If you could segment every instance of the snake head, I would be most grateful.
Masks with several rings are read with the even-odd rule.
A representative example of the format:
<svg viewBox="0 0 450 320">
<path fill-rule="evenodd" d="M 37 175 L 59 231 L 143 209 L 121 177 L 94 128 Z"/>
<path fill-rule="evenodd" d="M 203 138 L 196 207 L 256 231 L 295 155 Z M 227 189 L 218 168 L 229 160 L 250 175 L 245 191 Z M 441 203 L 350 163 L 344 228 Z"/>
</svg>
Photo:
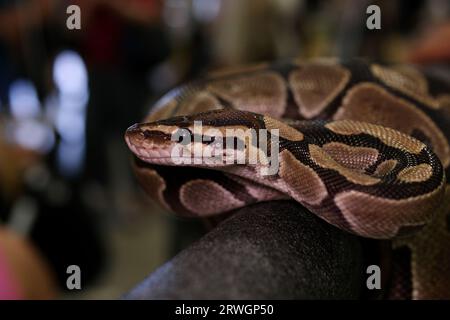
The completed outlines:
<svg viewBox="0 0 450 320">
<path fill-rule="evenodd" d="M 260 159 L 262 164 L 268 164 L 268 155 L 272 149 L 267 152 L 267 146 L 276 145 L 278 148 L 278 140 L 275 145 L 270 138 L 270 133 L 265 129 L 264 116 L 249 112 L 228 109 L 224 110 L 218 110 L 187 116 L 180 116 L 149 123 L 135 124 L 126 131 L 125 138 L 130 150 L 140 159 L 150 164 L 177 165 L 185 165 L 201 167 L 207 167 L 212 166 L 217 167 L 235 164 L 244 164 L 255 163 Z M 262 141 L 266 142 L 265 148 L 262 147 Z"/>
</svg>

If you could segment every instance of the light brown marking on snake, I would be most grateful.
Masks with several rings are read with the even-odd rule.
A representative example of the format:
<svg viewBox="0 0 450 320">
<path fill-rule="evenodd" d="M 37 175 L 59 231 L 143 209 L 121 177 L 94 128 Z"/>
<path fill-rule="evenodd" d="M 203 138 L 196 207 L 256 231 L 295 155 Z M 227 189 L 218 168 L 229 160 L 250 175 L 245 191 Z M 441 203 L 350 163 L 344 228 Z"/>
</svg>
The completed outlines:
<svg viewBox="0 0 450 320">
<path fill-rule="evenodd" d="M 401 150 L 413 153 L 418 154 L 425 148 L 425 144 L 407 135 L 395 130 L 377 125 L 349 120 L 338 120 L 326 124 L 325 127 L 338 134 L 347 135 L 352 135 L 364 133 L 377 137 L 384 143 L 389 146 L 397 148 Z"/>
<path fill-rule="evenodd" d="M 284 112 L 286 107 L 287 89 L 284 80 L 278 73 L 272 72 L 266 72 L 252 75 L 243 75 L 238 78 L 230 80 L 225 79 L 221 80 L 213 80 L 206 88 L 223 99 L 232 103 L 235 108 L 239 110 L 249 111 L 257 113 L 271 116 L 279 119 Z"/>
<path fill-rule="evenodd" d="M 299 67 L 297 70 L 292 71 L 289 77 L 289 84 L 292 90 L 295 102 L 299 105 L 299 113 L 306 118 L 311 118 L 321 113 L 328 105 L 345 87 L 349 80 L 351 75 L 349 71 L 338 65 L 328 65 L 315 63 L 311 63 Z"/>
<path fill-rule="evenodd" d="M 246 204 L 237 198 L 230 192 L 214 181 L 202 179 L 195 179 L 197 180 L 192 180 L 184 184 L 180 189 L 180 201 L 188 210 L 201 216 L 208 216 L 222 212 L 228 211 L 237 208 L 241 207 Z"/>
<path fill-rule="evenodd" d="M 364 171 L 368 167 L 377 161 L 379 153 L 377 149 L 366 147 L 358 147 L 350 146 L 346 144 L 337 142 L 330 142 L 322 146 L 323 151 L 324 151 L 334 160 L 343 166 L 347 168 L 355 170 Z"/>
<path fill-rule="evenodd" d="M 181 105 L 180 109 L 177 111 L 177 115 L 187 115 L 205 112 L 220 109 L 222 109 L 220 102 L 210 93 L 206 91 L 200 91 L 190 97 L 185 101 Z"/>
<path fill-rule="evenodd" d="M 422 131 L 430 140 L 433 149 L 445 166 L 450 165 L 450 147 L 445 137 L 441 131 L 429 116 L 412 104 L 403 99 L 396 97 L 377 85 L 370 83 L 361 83 L 350 89 L 343 100 L 343 104 L 332 119 L 338 120 L 342 119 L 368 122 L 394 129 L 409 135 L 412 134 L 414 129 Z M 409 142 L 403 141 L 409 146 L 415 145 Z"/>
<path fill-rule="evenodd" d="M 428 94 L 428 83 L 424 75 L 412 66 L 404 65 L 398 65 L 396 66 L 388 67 L 384 67 L 385 69 L 389 69 L 400 74 L 400 78 L 397 85 L 403 85 L 406 90 L 413 92 L 417 92 L 421 94 Z M 380 67 L 380 65 L 377 66 Z"/>
<path fill-rule="evenodd" d="M 160 107 L 157 108 L 156 111 L 151 112 L 144 120 L 144 122 L 152 122 L 164 119 L 166 119 L 174 115 L 174 111 L 178 103 L 175 99 L 172 99 L 164 105 Z"/>
<path fill-rule="evenodd" d="M 443 190 L 442 186 L 427 194 L 400 200 L 378 197 L 354 190 L 341 192 L 335 196 L 335 202 L 354 232 L 359 235 L 374 238 L 387 239 L 395 237 L 401 227 L 412 226 L 421 226 L 431 221 L 442 199 Z M 360 206 L 363 202 L 364 206 Z"/>
<path fill-rule="evenodd" d="M 180 129 L 181 128 L 175 125 L 166 125 L 150 123 L 151 124 L 142 124 L 140 128 L 142 132 L 147 130 L 150 131 L 159 131 L 163 133 L 171 135 L 173 133 Z"/>
<path fill-rule="evenodd" d="M 322 180 L 312 168 L 303 164 L 298 160 L 287 150 L 283 150 L 280 154 L 280 162 L 279 175 L 288 186 L 292 197 L 298 201 L 305 202 L 312 205 L 319 205 L 328 194 L 327 190 Z"/>
<path fill-rule="evenodd" d="M 135 174 L 140 184 L 143 188 L 146 193 L 150 196 L 150 198 L 154 200 L 160 204 L 167 209 L 170 210 L 170 206 L 166 202 L 164 198 L 163 192 L 164 192 L 166 188 L 166 184 L 164 179 L 158 174 L 156 170 L 151 169 L 147 167 L 139 167 L 134 164 L 134 169 L 137 174 Z"/>
<path fill-rule="evenodd" d="M 430 108 L 437 109 L 439 108 L 439 103 L 432 97 L 428 93 L 428 86 L 426 78 L 417 70 L 407 66 L 387 67 L 374 64 L 371 67 L 372 73 L 379 79 L 387 85 L 400 91 L 420 101 Z"/>
<path fill-rule="evenodd" d="M 374 173 L 374 176 L 379 177 L 383 177 L 389 174 L 394 169 L 398 162 L 398 161 L 394 159 L 390 159 L 384 161 L 378 165 Z"/>
<path fill-rule="evenodd" d="M 227 77 L 244 73 L 249 73 L 262 70 L 266 68 L 268 65 L 268 63 L 264 62 L 263 63 L 259 63 L 251 65 L 238 66 L 234 67 L 227 67 L 223 69 L 213 70 L 208 73 L 208 76 L 215 78 L 218 77 Z"/>
<path fill-rule="evenodd" d="M 245 173 L 242 177 L 235 174 L 225 174 L 228 178 L 235 181 L 240 184 L 244 186 L 249 195 L 258 201 L 264 201 L 285 199 L 289 199 L 290 197 L 284 193 L 281 192 L 271 187 L 255 182 L 244 177 Z"/>
<path fill-rule="evenodd" d="M 279 129 L 279 134 L 282 138 L 293 141 L 301 141 L 304 139 L 304 135 L 299 131 L 295 129 L 290 126 L 270 117 L 264 117 L 264 123 L 267 130 L 275 129 Z"/>
<path fill-rule="evenodd" d="M 317 145 L 310 144 L 309 147 L 310 156 L 315 163 L 320 166 L 327 169 L 331 169 L 336 171 L 347 179 L 353 183 L 363 185 L 373 185 L 381 181 L 379 178 L 372 177 L 359 171 L 346 167 L 332 158 L 331 155 Z"/>
<path fill-rule="evenodd" d="M 422 182 L 428 180 L 432 175 L 433 171 L 432 167 L 428 164 L 420 164 L 418 165 L 405 168 L 398 173 L 397 178 L 402 181 L 407 182 Z"/>
<path fill-rule="evenodd" d="M 180 107 L 175 111 L 176 108 L 179 104 L 174 98 L 168 102 L 161 107 L 157 107 L 157 110 L 151 113 L 145 118 L 144 122 L 153 122 L 172 117 L 176 116 L 194 114 L 223 108 L 220 103 L 214 96 L 209 93 L 205 91 L 199 91 L 194 94 L 181 102 L 180 103 Z"/>
<path fill-rule="evenodd" d="M 448 218 L 450 214 L 450 185 L 447 185 L 443 203 L 440 205 L 435 218 L 416 234 L 409 236 L 393 240 L 393 247 L 398 248 L 406 246 L 411 250 L 412 297 L 412 299 L 450 299 L 450 277 L 449 273 L 450 267 L 450 234 L 448 230 Z"/>
</svg>

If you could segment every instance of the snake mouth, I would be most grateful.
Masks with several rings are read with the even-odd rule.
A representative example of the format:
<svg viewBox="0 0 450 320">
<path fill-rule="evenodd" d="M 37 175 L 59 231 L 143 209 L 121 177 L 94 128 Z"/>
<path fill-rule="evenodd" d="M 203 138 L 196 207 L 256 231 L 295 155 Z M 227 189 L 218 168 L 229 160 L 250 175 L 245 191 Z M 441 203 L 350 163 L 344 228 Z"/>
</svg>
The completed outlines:
<svg viewBox="0 0 450 320">
<path fill-rule="evenodd" d="M 230 164 L 213 162 L 213 158 L 206 157 L 202 154 L 198 155 L 194 153 L 185 155 L 176 154 L 173 149 L 177 147 L 177 142 L 165 138 L 165 137 L 158 133 L 154 134 L 155 130 L 150 135 L 141 129 L 141 125 L 137 124 L 131 127 L 126 131 L 125 140 L 129 149 L 137 158 L 146 163 L 171 166 L 194 166 L 198 167 L 227 166 Z"/>
<path fill-rule="evenodd" d="M 180 166 L 201 167 L 206 168 L 215 167 L 215 168 L 232 166 L 234 164 L 229 164 L 222 161 L 218 161 L 214 158 L 206 158 L 202 156 L 196 156 L 193 154 L 189 156 L 177 156 L 172 154 L 171 149 L 152 148 L 144 147 L 137 145 L 133 144 L 132 139 L 127 138 L 126 140 L 129 148 L 136 158 L 144 162 L 150 164 L 162 165 L 171 166 Z"/>
</svg>

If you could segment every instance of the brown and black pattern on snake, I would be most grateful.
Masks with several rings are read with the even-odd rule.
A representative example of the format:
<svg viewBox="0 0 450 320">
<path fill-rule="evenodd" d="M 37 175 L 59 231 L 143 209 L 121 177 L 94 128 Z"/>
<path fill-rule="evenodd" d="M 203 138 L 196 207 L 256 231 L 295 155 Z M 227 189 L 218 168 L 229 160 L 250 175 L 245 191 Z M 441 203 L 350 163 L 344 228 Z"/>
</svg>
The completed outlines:
<svg viewBox="0 0 450 320">
<path fill-rule="evenodd" d="M 393 238 L 402 227 L 425 225 L 431 218 L 434 210 L 441 200 L 443 188 L 443 169 L 436 156 L 422 143 L 399 132 L 374 125 L 345 120 L 327 123 L 311 123 L 305 128 L 283 129 L 279 138 L 280 162 L 280 172 L 277 180 L 264 178 L 257 175 L 244 178 L 266 185 L 292 197 L 329 222 L 347 230 L 367 237 L 380 238 Z M 157 153 L 150 157 L 148 149 L 145 144 L 156 146 L 158 154 L 169 155 L 176 142 L 167 139 L 161 144 L 160 128 L 189 128 L 193 126 L 193 122 L 201 120 L 204 127 L 227 128 L 239 127 L 250 128 L 257 130 L 266 128 L 266 122 L 272 126 L 277 121 L 265 116 L 243 111 L 225 109 L 159 121 L 133 128 L 133 135 L 128 137 L 129 145 L 144 162 L 174 165 L 167 156 L 159 157 Z M 373 150 L 378 150 L 377 154 L 368 167 L 376 164 L 379 158 L 384 160 L 388 157 L 398 162 L 392 174 L 381 177 L 375 177 L 361 168 L 353 168 L 326 151 L 331 141 L 360 152 L 352 152 L 356 162 L 364 162 L 370 147 L 369 156 L 373 156 Z M 210 201 L 219 201 L 224 198 L 228 199 L 226 206 L 208 206 L 207 210 L 198 209 L 198 213 L 205 215 L 218 214 L 249 203 L 232 199 L 232 194 L 219 184 L 213 183 L 207 194 Z M 385 209 L 388 213 L 366 213 L 367 208 L 360 207 L 361 200 L 372 203 L 378 207 L 387 204 Z M 179 197 L 190 212 L 195 205 L 200 206 L 194 199 L 190 205 L 182 188 L 192 189 L 191 183 L 186 183 L 181 189 Z M 425 176 L 421 170 L 410 170 L 406 174 L 404 169 L 427 165 L 430 173 Z M 224 161 L 223 165 L 215 164 L 212 168 L 219 170 L 224 166 L 230 166 Z M 190 166 L 202 167 L 209 166 L 202 162 Z M 289 174 L 289 169 L 298 181 L 294 181 Z M 329 198 L 328 205 L 324 205 L 325 198 Z M 227 172 L 233 174 L 232 169 L 228 168 Z M 138 150 L 146 149 L 144 153 Z M 201 186 L 198 182 L 193 185 Z"/>
<path fill-rule="evenodd" d="M 333 118 L 337 120 L 340 119 L 347 119 L 360 121 L 364 121 L 385 126 L 411 135 L 414 131 L 421 132 L 424 136 L 429 138 L 431 145 L 445 166 L 450 165 L 450 147 L 445 137 L 442 132 L 437 126 L 425 113 L 410 103 L 389 93 L 382 88 L 374 84 L 365 82 L 357 85 L 350 89 L 343 100 L 343 104 Z"/>
<path fill-rule="evenodd" d="M 133 166 L 138 176 L 139 181 L 147 193 L 155 200 L 166 208 L 172 211 L 187 217 L 192 217 L 207 216 L 210 214 L 217 214 L 217 210 L 222 211 L 218 208 L 214 211 L 212 207 L 208 208 L 206 206 L 194 207 L 191 205 L 186 206 L 186 201 L 183 201 L 181 195 L 183 187 L 194 181 L 210 181 L 216 190 L 220 188 L 222 193 L 226 197 L 217 197 L 217 193 L 213 193 L 211 198 L 224 208 L 228 206 L 228 210 L 241 207 L 243 203 L 248 204 L 257 202 L 258 198 L 252 195 L 252 192 L 248 190 L 246 184 L 237 182 L 222 172 L 208 170 L 200 168 L 191 168 L 188 170 L 182 167 L 170 167 L 159 165 L 152 165 L 150 168 L 149 164 L 135 157 Z M 280 194 L 275 192 L 271 193 L 268 192 L 266 200 L 281 199 Z M 226 201 L 231 201 L 234 205 L 229 205 Z M 191 192 L 185 188 L 184 193 Z M 206 194 L 197 192 L 198 196 Z M 251 181 L 246 183 L 251 184 Z"/>
<path fill-rule="evenodd" d="M 394 240 L 394 265 L 411 269 L 403 272 L 409 279 L 406 286 L 399 290 L 399 282 L 392 278 L 390 298 L 450 298 L 450 279 L 442 270 L 450 268 L 448 241 L 448 228 L 442 228 L 443 222 L 448 218 L 449 194 L 444 197 L 445 181 L 450 182 L 450 83 L 410 66 L 383 66 L 356 59 L 343 62 L 317 59 L 313 61 L 291 61 L 253 66 L 230 72 L 222 72 L 171 91 L 158 102 L 144 124 L 129 130 L 126 138 L 131 150 L 141 159 L 137 168 L 138 178 L 148 193 L 174 211 L 192 216 L 209 215 L 255 202 L 286 197 L 294 198 L 327 221 L 345 230 L 368 237 L 389 238 L 402 235 L 401 240 Z M 227 127 L 280 128 L 280 170 L 276 176 L 261 177 L 256 167 L 245 166 L 192 167 L 170 166 L 165 159 L 150 158 L 145 155 L 161 153 L 170 146 L 170 134 L 178 127 L 190 127 L 192 120 L 203 120 L 211 128 L 220 127 L 222 131 Z M 442 279 L 443 285 L 436 284 L 437 279 Z M 416 231 L 415 236 L 403 236 Z M 204 111 L 225 110 L 199 114 Z M 146 139 L 154 142 L 142 144 Z M 400 256 L 402 263 L 395 264 Z"/>
</svg>

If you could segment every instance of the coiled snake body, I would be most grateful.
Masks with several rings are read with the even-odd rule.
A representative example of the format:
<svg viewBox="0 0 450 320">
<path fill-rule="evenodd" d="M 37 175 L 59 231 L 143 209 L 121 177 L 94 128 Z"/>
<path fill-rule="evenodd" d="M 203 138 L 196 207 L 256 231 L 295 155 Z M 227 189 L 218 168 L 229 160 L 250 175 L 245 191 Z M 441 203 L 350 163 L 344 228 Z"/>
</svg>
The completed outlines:
<svg viewBox="0 0 450 320">
<path fill-rule="evenodd" d="M 356 59 L 344 62 L 319 59 L 306 62 L 298 61 L 254 66 L 213 75 L 206 79 L 172 90 L 161 99 L 144 122 L 130 127 L 126 133 L 127 144 L 136 157 L 135 169 L 139 180 L 147 193 L 168 209 L 189 216 L 213 216 L 256 202 L 292 198 L 326 221 L 342 229 L 367 238 L 392 239 L 393 250 L 392 275 L 387 298 L 450 298 L 450 238 L 448 222 L 450 207 L 448 180 L 450 164 L 450 83 L 409 66 L 383 66 Z M 173 151 L 187 135 L 190 139 L 184 145 L 183 158 L 194 160 L 181 163 L 174 160 Z M 256 137 L 256 143 L 228 129 L 263 131 L 264 135 Z M 207 161 L 204 153 L 193 152 L 197 148 L 208 148 L 221 154 L 221 161 Z M 274 174 L 262 174 L 261 168 L 271 166 L 274 158 L 278 166 Z M 243 147 L 244 162 L 233 161 L 230 156 L 237 156 L 239 141 Z M 251 162 L 251 154 L 262 154 L 272 162 Z M 262 148 L 263 143 L 271 147 L 275 142 L 278 149 Z M 202 131 L 198 133 L 196 121 L 201 121 Z M 230 135 L 234 143 L 225 144 Z"/>
</svg>

